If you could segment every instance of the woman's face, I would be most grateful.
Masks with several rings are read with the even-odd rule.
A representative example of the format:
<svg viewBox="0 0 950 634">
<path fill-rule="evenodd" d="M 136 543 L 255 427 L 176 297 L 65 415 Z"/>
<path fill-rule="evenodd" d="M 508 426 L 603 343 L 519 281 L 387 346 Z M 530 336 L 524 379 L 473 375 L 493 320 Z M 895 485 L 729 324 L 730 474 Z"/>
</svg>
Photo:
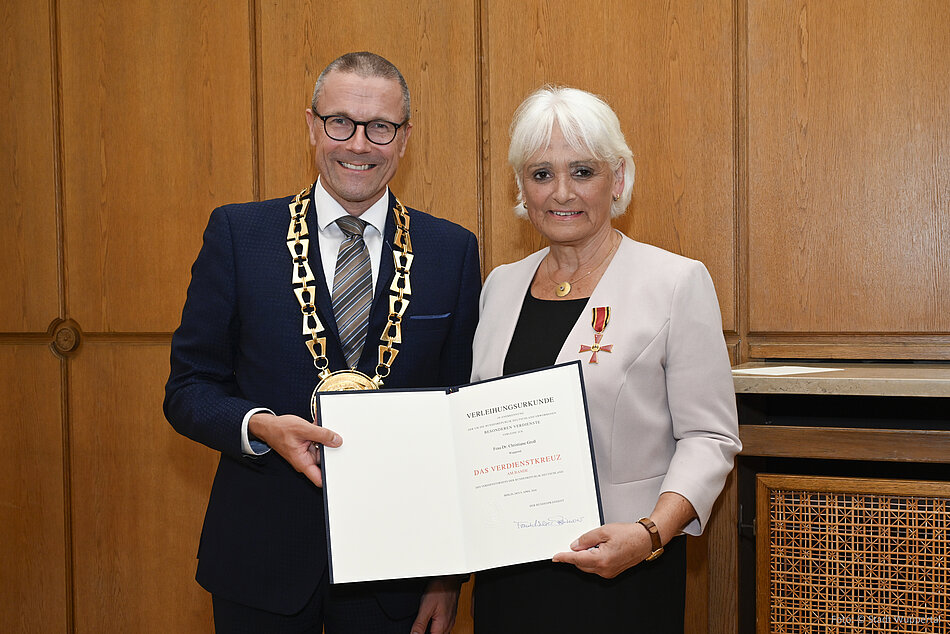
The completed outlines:
<svg viewBox="0 0 950 634">
<path fill-rule="evenodd" d="M 610 210 L 613 196 L 622 193 L 624 173 L 622 163 L 615 172 L 605 163 L 570 147 L 559 129 L 555 124 L 548 148 L 531 156 L 522 169 L 523 198 L 527 206 L 528 217 L 537 230 L 553 244 L 581 246 L 589 240 L 610 230 Z"/>
</svg>

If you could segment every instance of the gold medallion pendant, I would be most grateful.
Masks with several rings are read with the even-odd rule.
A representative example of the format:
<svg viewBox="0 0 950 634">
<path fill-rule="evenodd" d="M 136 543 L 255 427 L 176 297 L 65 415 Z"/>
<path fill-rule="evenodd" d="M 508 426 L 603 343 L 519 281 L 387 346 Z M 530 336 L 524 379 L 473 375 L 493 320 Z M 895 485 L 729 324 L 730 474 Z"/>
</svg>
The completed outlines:
<svg viewBox="0 0 950 634">
<path fill-rule="evenodd" d="M 343 370 L 325 374 L 313 392 L 353 391 L 358 390 L 376 390 L 380 389 L 380 385 L 364 373 L 354 370 Z"/>
<path fill-rule="evenodd" d="M 571 292 L 572 288 L 570 282 L 566 281 L 558 285 L 555 292 L 558 297 L 565 297 Z"/>
<path fill-rule="evenodd" d="M 354 391 L 367 390 L 379 390 L 381 381 L 375 381 L 364 373 L 354 370 L 341 370 L 334 372 L 323 371 L 320 376 L 320 380 L 313 392 L 311 398 L 311 413 L 313 420 L 316 420 L 317 399 L 320 392 Z"/>
</svg>

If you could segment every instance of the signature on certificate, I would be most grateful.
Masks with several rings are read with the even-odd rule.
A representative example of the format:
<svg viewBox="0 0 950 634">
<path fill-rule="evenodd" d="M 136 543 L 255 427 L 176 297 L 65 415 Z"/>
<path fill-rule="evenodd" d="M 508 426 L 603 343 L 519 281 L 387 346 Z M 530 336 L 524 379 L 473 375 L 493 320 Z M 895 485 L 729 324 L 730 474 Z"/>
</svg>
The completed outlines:
<svg viewBox="0 0 950 634">
<path fill-rule="evenodd" d="M 568 518 L 561 516 L 555 516 L 545 519 L 538 519 L 527 521 L 514 521 L 518 529 L 557 526 L 574 524 L 578 524 L 585 520 L 583 516 Z"/>
</svg>

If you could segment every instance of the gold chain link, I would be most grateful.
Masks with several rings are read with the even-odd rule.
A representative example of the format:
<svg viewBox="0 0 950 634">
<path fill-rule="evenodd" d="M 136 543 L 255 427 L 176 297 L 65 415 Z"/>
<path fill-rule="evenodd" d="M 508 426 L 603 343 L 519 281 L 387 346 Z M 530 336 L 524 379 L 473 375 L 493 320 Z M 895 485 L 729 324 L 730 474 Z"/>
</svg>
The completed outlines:
<svg viewBox="0 0 950 634">
<path fill-rule="evenodd" d="M 287 239 L 287 245 L 294 263 L 292 282 L 294 292 L 300 305 L 303 320 L 302 335 L 308 338 L 305 343 L 313 358 L 314 364 L 321 378 L 329 375 L 329 364 L 326 354 L 326 336 L 321 336 L 325 330 L 316 310 L 314 278 L 308 258 L 310 240 L 306 217 L 310 202 L 309 196 L 312 186 L 308 186 L 298 194 L 289 205 L 291 218 Z M 409 214 L 398 198 L 393 213 L 396 225 L 394 244 L 400 249 L 393 251 L 395 274 L 390 289 L 388 318 L 380 339 L 385 344 L 379 346 L 378 363 L 375 377 L 371 380 L 379 386 L 388 375 L 398 352 L 394 344 L 400 344 L 402 319 L 409 304 L 408 297 L 411 293 L 410 270 L 413 258 L 409 233 Z"/>
</svg>

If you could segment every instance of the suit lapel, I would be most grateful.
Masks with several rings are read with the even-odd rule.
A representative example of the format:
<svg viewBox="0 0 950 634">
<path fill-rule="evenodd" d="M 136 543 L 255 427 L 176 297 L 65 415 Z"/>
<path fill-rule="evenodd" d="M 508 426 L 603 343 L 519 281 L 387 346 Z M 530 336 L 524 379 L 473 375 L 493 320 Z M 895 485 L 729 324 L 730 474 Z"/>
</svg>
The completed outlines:
<svg viewBox="0 0 950 634">
<path fill-rule="evenodd" d="M 307 222 L 310 229 L 309 262 L 315 279 L 316 293 L 316 308 L 324 330 L 327 341 L 326 355 L 330 363 L 331 370 L 342 369 L 346 366 L 341 345 L 339 339 L 339 333 L 332 307 L 332 301 L 328 286 L 328 282 L 325 278 L 320 247 L 319 228 L 313 191 L 311 191 L 311 204 L 307 216 Z"/>
<path fill-rule="evenodd" d="M 373 376 L 378 362 L 378 347 L 381 343 L 380 337 L 389 316 L 389 302 L 390 288 L 394 274 L 393 247 L 396 229 L 392 211 L 396 206 L 396 198 L 390 191 L 389 196 L 389 212 L 386 217 L 377 280 L 374 291 L 372 308 L 370 314 L 368 332 L 358 366 L 363 372 Z"/>
<path fill-rule="evenodd" d="M 486 376 L 502 376 L 504 372 L 504 364 L 516 326 L 520 316 L 525 297 L 529 291 L 532 281 L 541 262 L 550 249 L 545 248 L 528 256 L 518 263 L 514 264 L 513 274 L 505 285 L 500 288 L 500 296 L 504 298 L 509 302 L 518 302 L 509 310 L 497 311 L 498 320 L 491 325 L 491 331 L 497 335 L 497 345 L 493 347 L 491 354 L 493 358 L 490 366 L 491 372 Z"/>
</svg>

